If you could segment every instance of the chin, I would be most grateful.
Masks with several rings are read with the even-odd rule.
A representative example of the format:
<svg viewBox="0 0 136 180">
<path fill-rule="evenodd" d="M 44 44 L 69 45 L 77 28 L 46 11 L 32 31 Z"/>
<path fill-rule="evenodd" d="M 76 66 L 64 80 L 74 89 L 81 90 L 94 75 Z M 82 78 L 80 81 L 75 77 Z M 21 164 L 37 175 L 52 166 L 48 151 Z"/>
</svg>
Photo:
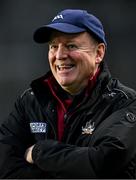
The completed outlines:
<svg viewBox="0 0 136 180">
<path fill-rule="evenodd" d="M 59 81 L 58 84 L 59 82 L 60 86 L 65 87 L 71 86 L 72 83 L 70 82 Z"/>
<path fill-rule="evenodd" d="M 74 82 L 72 80 L 65 78 L 61 78 L 63 79 L 58 79 L 58 81 L 60 85 L 65 85 L 63 86 L 67 85 L 65 86 L 72 84 Z"/>
</svg>

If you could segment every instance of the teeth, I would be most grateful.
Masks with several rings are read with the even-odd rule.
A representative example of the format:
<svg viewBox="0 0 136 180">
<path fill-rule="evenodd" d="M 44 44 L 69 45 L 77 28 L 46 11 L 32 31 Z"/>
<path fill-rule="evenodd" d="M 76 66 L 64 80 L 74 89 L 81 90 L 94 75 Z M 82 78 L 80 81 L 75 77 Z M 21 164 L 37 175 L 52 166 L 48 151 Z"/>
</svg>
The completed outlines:
<svg viewBox="0 0 136 180">
<path fill-rule="evenodd" d="M 68 69 L 69 69 L 73 67 L 75 65 L 58 65 L 56 66 L 59 70 Z"/>
</svg>

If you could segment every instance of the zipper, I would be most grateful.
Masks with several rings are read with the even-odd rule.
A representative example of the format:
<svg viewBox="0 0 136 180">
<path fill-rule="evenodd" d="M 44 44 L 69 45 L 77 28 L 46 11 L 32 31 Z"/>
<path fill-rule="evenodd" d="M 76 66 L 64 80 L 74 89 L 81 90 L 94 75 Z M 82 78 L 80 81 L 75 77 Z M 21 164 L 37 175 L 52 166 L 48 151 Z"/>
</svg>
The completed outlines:
<svg viewBox="0 0 136 180">
<path fill-rule="evenodd" d="M 50 118 L 49 114 L 46 110 L 42 109 L 43 115 L 44 113 L 45 119 L 46 119 L 48 123 L 51 127 L 53 131 L 55 140 L 57 140 L 57 133 L 56 132 L 54 123 L 53 123 L 51 118 Z M 55 113 L 55 111 L 53 108 L 51 113 L 50 111 L 51 114 Z M 45 113 L 46 111 L 46 115 Z"/>
</svg>

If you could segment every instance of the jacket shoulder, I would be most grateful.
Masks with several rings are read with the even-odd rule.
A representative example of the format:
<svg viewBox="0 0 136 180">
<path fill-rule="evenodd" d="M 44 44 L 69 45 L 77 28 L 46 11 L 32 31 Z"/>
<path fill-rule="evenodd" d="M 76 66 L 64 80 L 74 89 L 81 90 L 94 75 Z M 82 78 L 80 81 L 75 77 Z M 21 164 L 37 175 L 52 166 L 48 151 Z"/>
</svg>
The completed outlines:
<svg viewBox="0 0 136 180">
<path fill-rule="evenodd" d="M 34 94 L 33 90 L 31 89 L 33 88 L 29 88 L 25 90 L 20 96 L 21 99 L 25 97 L 26 96 L 33 96 Z"/>
<path fill-rule="evenodd" d="M 19 104 L 25 108 L 28 108 L 26 107 L 31 106 L 32 102 L 34 102 L 36 99 L 33 91 L 32 88 L 29 88 L 25 90 L 22 94 L 18 96 L 16 103 L 19 105 Z"/>
<path fill-rule="evenodd" d="M 128 98 L 135 99 L 136 97 L 136 91 L 134 89 L 123 84 L 119 81 L 117 81 L 117 84 L 115 89 L 116 89 L 121 92 Z"/>
</svg>

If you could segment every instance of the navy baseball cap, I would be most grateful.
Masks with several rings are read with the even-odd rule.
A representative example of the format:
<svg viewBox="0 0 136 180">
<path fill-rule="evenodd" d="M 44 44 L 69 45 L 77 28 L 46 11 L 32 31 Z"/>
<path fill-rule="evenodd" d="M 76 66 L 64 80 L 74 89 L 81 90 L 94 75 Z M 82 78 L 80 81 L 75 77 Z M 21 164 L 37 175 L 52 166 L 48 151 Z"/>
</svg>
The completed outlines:
<svg viewBox="0 0 136 180">
<path fill-rule="evenodd" d="M 50 40 L 50 36 L 53 30 L 57 30 L 61 32 L 70 34 L 74 33 L 78 33 L 87 31 L 99 41 L 104 43 L 107 47 L 106 39 L 105 41 L 105 35 L 102 23 L 101 22 L 98 18 L 93 15 L 88 13 L 86 10 L 74 9 L 66 9 L 57 14 L 49 24 L 39 27 L 34 33 L 34 40 L 38 43 L 44 43 L 49 41 Z"/>
</svg>

